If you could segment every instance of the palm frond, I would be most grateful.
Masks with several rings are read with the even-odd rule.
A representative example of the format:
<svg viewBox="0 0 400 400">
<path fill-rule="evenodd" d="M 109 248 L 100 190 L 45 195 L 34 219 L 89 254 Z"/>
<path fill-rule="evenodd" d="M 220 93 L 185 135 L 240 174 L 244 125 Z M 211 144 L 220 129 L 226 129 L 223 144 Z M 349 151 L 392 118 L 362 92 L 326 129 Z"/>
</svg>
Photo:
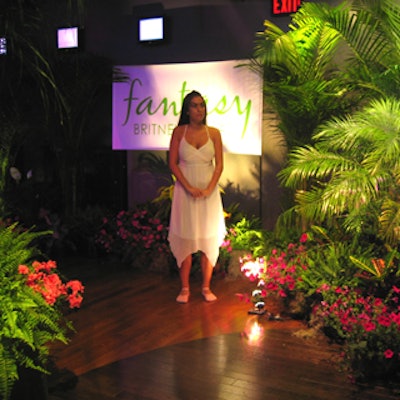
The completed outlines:
<svg viewBox="0 0 400 400">
<path fill-rule="evenodd" d="M 379 229 L 379 233 L 384 240 L 389 244 L 393 246 L 397 245 L 400 241 L 400 202 L 396 201 L 386 198 L 382 205 L 382 209 L 379 218 L 380 227 Z"/>
<path fill-rule="evenodd" d="M 355 160 L 344 155 L 333 152 L 323 151 L 314 146 L 308 145 L 309 146 L 299 147 L 295 149 L 290 153 L 287 166 L 283 170 L 278 173 L 278 178 L 283 182 L 286 187 L 294 189 L 304 186 L 305 181 L 313 180 L 314 182 L 325 183 L 340 171 L 351 170 L 355 170 L 359 168 L 359 163 Z"/>
</svg>

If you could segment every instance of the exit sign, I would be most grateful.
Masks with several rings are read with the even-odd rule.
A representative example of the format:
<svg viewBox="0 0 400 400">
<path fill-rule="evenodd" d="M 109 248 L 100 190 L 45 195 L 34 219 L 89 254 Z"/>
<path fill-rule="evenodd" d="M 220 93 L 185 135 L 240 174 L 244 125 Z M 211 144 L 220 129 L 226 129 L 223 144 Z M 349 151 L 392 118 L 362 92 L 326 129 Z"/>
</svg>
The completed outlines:
<svg viewBox="0 0 400 400">
<path fill-rule="evenodd" d="M 273 15 L 277 15 L 288 14 L 297 12 L 297 11 L 301 4 L 301 0 L 272 0 L 273 2 L 273 9 L 272 11 Z"/>
</svg>

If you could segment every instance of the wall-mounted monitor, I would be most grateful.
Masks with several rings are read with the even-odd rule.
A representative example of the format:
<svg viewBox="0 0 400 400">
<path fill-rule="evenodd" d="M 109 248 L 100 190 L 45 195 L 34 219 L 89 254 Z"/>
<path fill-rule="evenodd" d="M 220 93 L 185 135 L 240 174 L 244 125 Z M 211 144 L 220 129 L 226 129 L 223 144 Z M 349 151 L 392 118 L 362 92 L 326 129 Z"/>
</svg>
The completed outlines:
<svg viewBox="0 0 400 400">
<path fill-rule="evenodd" d="M 140 18 L 138 21 L 138 39 L 140 43 L 159 43 L 165 40 L 165 18 L 162 16 L 152 17 Z"/>
<path fill-rule="evenodd" d="M 7 41 L 6 37 L 2 36 L 0 36 L 0 56 L 5 55 L 7 55 Z"/>
<path fill-rule="evenodd" d="M 63 27 L 57 28 L 57 49 L 77 49 L 80 47 L 81 37 L 80 39 L 81 31 L 77 25 L 72 27 Z"/>
</svg>

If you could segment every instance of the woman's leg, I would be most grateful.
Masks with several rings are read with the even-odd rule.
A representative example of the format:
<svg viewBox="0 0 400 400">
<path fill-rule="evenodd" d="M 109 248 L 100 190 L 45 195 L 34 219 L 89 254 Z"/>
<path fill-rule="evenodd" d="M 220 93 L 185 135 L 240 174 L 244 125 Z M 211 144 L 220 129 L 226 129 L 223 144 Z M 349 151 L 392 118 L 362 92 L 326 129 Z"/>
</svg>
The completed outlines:
<svg viewBox="0 0 400 400">
<path fill-rule="evenodd" d="M 192 255 L 189 255 L 189 256 L 185 258 L 181 265 L 180 271 L 180 276 L 182 288 L 189 288 L 190 284 L 189 282 L 190 278 L 190 274 L 192 263 Z"/>
<path fill-rule="evenodd" d="M 190 274 L 192 262 L 192 255 L 191 255 L 187 257 L 186 257 L 182 263 L 179 271 L 180 275 L 181 283 L 181 291 L 177 298 L 176 299 L 177 302 L 182 303 L 187 303 L 189 299 L 190 291 L 189 287 L 190 287 L 189 281 L 190 279 Z"/>
<path fill-rule="evenodd" d="M 201 265 L 203 281 L 202 284 L 202 294 L 206 301 L 214 301 L 218 298 L 211 292 L 210 288 L 210 285 L 213 272 L 213 267 L 206 255 L 203 253 L 201 253 L 200 261 Z"/>
</svg>

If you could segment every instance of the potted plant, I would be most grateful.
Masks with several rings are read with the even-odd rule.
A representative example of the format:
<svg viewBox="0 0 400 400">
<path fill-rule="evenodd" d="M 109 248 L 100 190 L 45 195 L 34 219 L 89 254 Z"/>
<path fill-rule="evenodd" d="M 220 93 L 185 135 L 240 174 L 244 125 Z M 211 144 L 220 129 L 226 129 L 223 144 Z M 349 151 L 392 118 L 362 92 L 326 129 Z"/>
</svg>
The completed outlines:
<svg viewBox="0 0 400 400">
<path fill-rule="evenodd" d="M 21 229 L 16 223 L 8 226 L 0 225 L 0 322 L 0 398 L 9 399 L 16 395 L 21 400 L 21 395 L 16 393 L 15 384 L 19 381 L 26 371 L 37 371 L 42 374 L 48 373 L 47 365 L 49 357 L 48 343 L 58 340 L 67 344 L 67 331 L 73 326 L 63 318 L 63 300 L 72 308 L 79 307 L 82 300 L 83 285 L 78 281 L 63 282 L 56 268 L 56 262 L 47 260 L 39 262 L 35 259 L 41 256 L 34 243 L 37 238 L 45 234 Z M 46 398 L 44 393 L 41 398 Z"/>
</svg>

